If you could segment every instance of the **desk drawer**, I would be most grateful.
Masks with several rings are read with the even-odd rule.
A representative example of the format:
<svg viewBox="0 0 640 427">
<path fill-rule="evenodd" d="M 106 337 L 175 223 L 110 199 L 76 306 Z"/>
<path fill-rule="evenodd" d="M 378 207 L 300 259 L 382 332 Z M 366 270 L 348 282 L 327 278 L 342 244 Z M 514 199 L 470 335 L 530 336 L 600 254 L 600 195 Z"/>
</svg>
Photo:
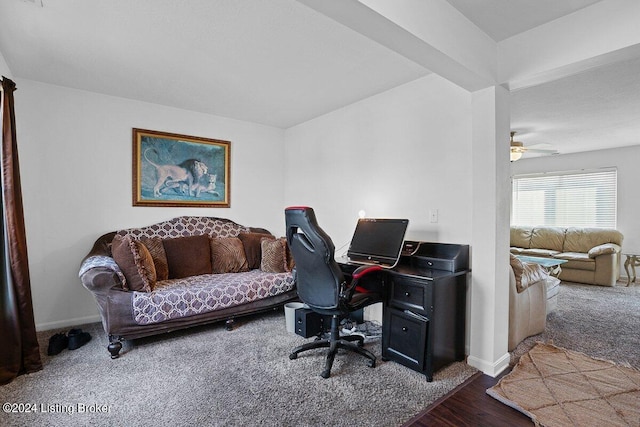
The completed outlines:
<svg viewBox="0 0 640 427">
<path fill-rule="evenodd" d="M 392 309 L 388 309 L 385 314 L 385 332 L 383 332 L 383 357 L 390 360 L 393 360 L 420 372 L 425 368 L 429 320 L 421 316 Z"/>
<path fill-rule="evenodd" d="M 402 309 L 405 309 L 419 313 L 426 314 L 430 313 L 432 304 L 432 299 L 431 295 L 432 285 L 430 281 L 394 275 L 392 275 L 390 283 L 389 305 Z"/>
</svg>

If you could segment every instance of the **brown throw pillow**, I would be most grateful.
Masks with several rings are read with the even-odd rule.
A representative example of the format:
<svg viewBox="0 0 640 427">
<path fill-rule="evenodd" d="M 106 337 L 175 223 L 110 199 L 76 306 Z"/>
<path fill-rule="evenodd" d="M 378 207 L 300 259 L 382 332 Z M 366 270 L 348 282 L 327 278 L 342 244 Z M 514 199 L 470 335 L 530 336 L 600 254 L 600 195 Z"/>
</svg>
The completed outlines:
<svg viewBox="0 0 640 427">
<path fill-rule="evenodd" d="M 238 238 L 242 241 L 249 269 L 259 269 L 261 265 L 261 256 L 262 252 L 261 243 L 261 238 L 274 239 L 276 238 L 272 235 L 260 233 L 239 233 Z"/>
<path fill-rule="evenodd" d="M 286 259 L 286 266 L 285 271 L 290 272 L 294 269 L 295 265 L 295 261 L 289 247 L 287 241 L 286 243 L 286 238 L 283 237 L 283 238 L 285 242 L 286 249 L 285 253 Z"/>
<path fill-rule="evenodd" d="M 127 236 L 124 237 L 116 235 L 112 243 L 112 256 L 122 271 L 126 279 L 125 289 L 144 292 L 150 292 L 155 284 L 156 280 L 156 273 L 154 264 L 151 255 L 147 249 L 141 242 L 133 240 Z"/>
<path fill-rule="evenodd" d="M 146 237 L 141 239 L 141 242 L 145 245 L 149 252 L 153 260 L 156 272 L 156 280 L 158 281 L 167 280 L 169 276 L 168 271 L 168 264 L 165 251 L 163 246 L 162 239 L 158 238 L 148 238 Z"/>
<path fill-rule="evenodd" d="M 265 272 L 272 273 L 282 273 L 287 271 L 286 248 L 286 242 L 284 238 L 276 239 L 271 239 L 263 238 L 261 241 L 261 249 L 262 253 L 260 269 Z"/>
<path fill-rule="evenodd" d="M 169 274 L 169 279 L 175 279 L 205 274 L 209 274 L 212 272 L 211 261 L 211 253 L 209 240 L 209 236 L 205 235 L 200 235 L 196 236 L 189 236 L 162 240 L 167 259 Z"/>
<path fill-rule="evenodd" d="M 221 273 L 234 273 L 247 271 L 249 270 L 242 242 L 238 237 L 230 237 L 228 238 L 214 238 L 210 240 L 211 250 L 212 273 L 216 274 Z"/>
</svg>

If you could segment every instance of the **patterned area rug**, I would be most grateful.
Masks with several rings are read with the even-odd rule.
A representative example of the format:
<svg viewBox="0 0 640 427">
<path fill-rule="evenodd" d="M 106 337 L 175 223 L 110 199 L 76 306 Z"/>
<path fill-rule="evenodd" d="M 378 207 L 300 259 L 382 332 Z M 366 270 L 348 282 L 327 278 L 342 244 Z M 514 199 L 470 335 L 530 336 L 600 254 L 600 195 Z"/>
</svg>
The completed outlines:
<svg viewBox="0 0 640 427">
<path fill-rule="evenodd" d="M 511 373 L 502 378 L 495 386 L 487 390 L 487 394 L 527 415 L 538 425 L 550 427 L 565 426 L 640 426 L 640 371 L 629 367 L 620 366 L 608 361 L 594 359 L 581 353 L 546 344 L 539 343 L 522 357 Z"/>
</svg>

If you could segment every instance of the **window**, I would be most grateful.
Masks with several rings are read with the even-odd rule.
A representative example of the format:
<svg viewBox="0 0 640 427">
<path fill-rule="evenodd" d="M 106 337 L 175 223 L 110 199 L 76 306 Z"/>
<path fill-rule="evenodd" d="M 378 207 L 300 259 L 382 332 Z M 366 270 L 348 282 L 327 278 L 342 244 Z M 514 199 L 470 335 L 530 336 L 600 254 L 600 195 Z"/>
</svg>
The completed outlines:
<svg viewBox="0 0 640 427">
<path fill-rule="evenodd" d="M 595 171 L 564 172 L 514 176 L 512 186 L 512 225 L 539 226 L 616 228 L 617 200 L 617 169 L 603 169 Z"/>
</svg>

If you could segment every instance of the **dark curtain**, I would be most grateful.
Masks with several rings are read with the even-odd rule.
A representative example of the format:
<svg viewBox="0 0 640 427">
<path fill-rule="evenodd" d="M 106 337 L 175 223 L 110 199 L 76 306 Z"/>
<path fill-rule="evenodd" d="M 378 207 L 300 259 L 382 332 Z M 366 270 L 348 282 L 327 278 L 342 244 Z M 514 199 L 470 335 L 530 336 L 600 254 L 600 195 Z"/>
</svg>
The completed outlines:
<svg viewBox="0 0 640 427">
<path fill-rule="evenodd" d="M 0 215 L 0 269 L 1 273 L 0 306 L 0 384 L 11 382 L 16 376 L 41 370 L 42 366 L 35 328 L 27 254 L 27 246 L 23 212 L 23 208 L 16 136 L 13 92 L 16 88 L 15 83 L 3 76 L 2 81 L 2 215 Z"/>
</svg>

